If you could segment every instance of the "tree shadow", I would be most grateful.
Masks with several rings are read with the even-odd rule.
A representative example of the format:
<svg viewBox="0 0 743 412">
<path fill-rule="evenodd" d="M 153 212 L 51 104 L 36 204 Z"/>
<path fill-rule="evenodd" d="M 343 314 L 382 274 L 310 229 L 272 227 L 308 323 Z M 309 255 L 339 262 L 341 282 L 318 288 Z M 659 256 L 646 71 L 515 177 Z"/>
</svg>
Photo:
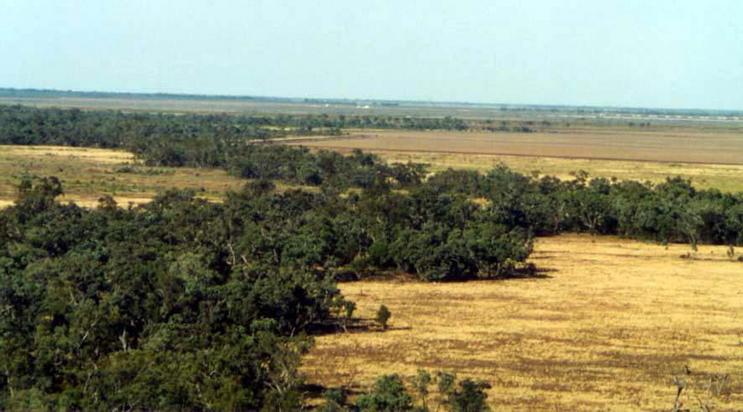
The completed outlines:
<svg viewBox="0 0 743 412">
<path fill-rule="evenodd" d="M 304 383 L 299 385 L 297 389 L 301 392 L 305 394 L 308 398 L 312 398 L 317 399 L 323 397 L 323 393 L 328 389 L 326 386 L 320 384 L 312 383 Z"/>
<path fill-rule="evenodd" d="M 553 268 L 539 267 L 527 267 L 525 268 L 520 268 L 516 269 L 512 275 L 501 278 L 499 278 L 505 280 L 522 279 L 549 279 L 554 278 L 548 274 L 559 271 Z"/>
<path fill-rule="evenodd" d="M 385 328 L 381 327 L 374 319 L 368 318 L 352 318 L 348 320 L 338 319 L 333 319 L 320 323 L 314 324 L 308 329 L 308 333 L 313 336 L 319 336 L 342 333 L 355 334 L 360 333 L 397 331 L 408 330 L 412 330 L 411 326 L 389 326 Z"/>
<path fill-rule="evenodd" d="M 471 279 L 456 279 L 435 281 L 438 283 L 456 283 L 479 282 L 495 282 L 521 280 L 544 279 L 551 279 L 554 277 L 548 274 L 559 270 L 553 268 L 537 267 L 533 265 L 527 265 L 529 266 L 513 269 L 510 273 L 491 276 L 470 278 Z"/>
<path fill-rule="evenodd" d="M 510 273 L 491 276 L 467 278 L 468 279 L 448 279 L 432 281 L 438 283 L 464 283 L 472 281 L 498 281 L 520 279 L 551 279 L 550 273 L 557 272 L 557 269 L 545 267 L 539 267 L 532 264 L 528 264 L 523 267 L 513 269 Z M 347 271 L 336 275 L 336 281 L 346 283 L 368 280 L 379 281 L 402 282 L 428 282 L 413 274 L 404 272 L 390 271 L 386 271 L 372 272 L 363 274 Z"/>
<path fill-rule="evenodd" d="M 302 383 L 297 388 L 304 396 L 305 399 L 312 399 L 318 401 L 323 399 L 326 391 L 333 389 L 342 389 L 348 397 L 354 397 L 365 393 L 365 388 L 356 383 L 353 383 L 349 386 L 344 385 L 338 386 L 327 386 L 316 383 Z M 305 405 L 306 410 L 319 410 L 322 405 Z"/>
</svg>

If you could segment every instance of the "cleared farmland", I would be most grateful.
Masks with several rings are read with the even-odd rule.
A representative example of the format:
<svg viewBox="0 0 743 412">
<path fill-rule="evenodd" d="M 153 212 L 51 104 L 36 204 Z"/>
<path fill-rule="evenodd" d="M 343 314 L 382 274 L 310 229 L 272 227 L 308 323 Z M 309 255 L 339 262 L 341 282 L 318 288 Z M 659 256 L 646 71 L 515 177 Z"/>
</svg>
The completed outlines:
<svg viewBox="0 0 743 412">
<path fill-rule="evenodd" d="M 681 129 L 663 128 L 647 131 L 635 131 L 629 128 L 597 128 L 570 130 L 556 130 L 548 133 L 474 132 L 377 130 L 373 131 L 357 131 L 344 138 L 306 140 L 302 144 L 307 146 L 349 149 L 426 152 L 526 156 L 610 160 L 628 160 L 689 163 L 743 164 L 743 135 L 739 132 L 708 131 L 702 128 Z"/>
<path fill-rule="evenodd" d="M 499 164 L 504 164 L 520 172 L 546 174 L 568 179 L 574 171 L 584 170 L 595 176 L 658 182 L 669 176 L 680 176 L 690 179 L 700 188 L 716 188 L 726 191 L 743 191 L 743 134 L 733 129 L 720 128 L 716 129 L 676 127 L 663 127 L 641 132 L 631 128 L 587 127 L 574 130 L 558 129 L 549 133 L 508 133 L 413 131 L 355 131 L 344 137 L 301 139 L 288 143 L 303 146 L 349 152 L 355 148 L 376 153 L 391 162 L 420 162 L 430 164 L 434 171 L 447 168 L 485 170 Z"/>
<path fill-rule="evenodd" d="M 309 381 L 328 386 L 346 384 L 361 388 L 382 373 L 399 372 L 410 378 L 418 368 L 441 369 L 488 380 L 493 386 L 488 395 L 497 410 L 670 410 L 677 390 L 671 379 L 677 375 L 690 383 L 684 398 L 687 406 L 697 406 L 697 397 L 717 410 L 743 410 L 743 328 L 740 317 L 743 312 L 743 264 L 727 257 L 725 247 L 701 247 L 693 260 L 679 257 L 690 250 L 684 245 L 660 246 L 615 238 L 571 235 L 539 239 L 532 261 L 544 270 L 545 278 L 434 284 L 415 282 L 367 281 L 341 284 L 342 293 L 357 303 L 359 316 L 371 319 L 381 303 L 392 310 L 391 330 L 384 332 L 373 331 L 319 336 L 303 367 Z"/>
</svg>

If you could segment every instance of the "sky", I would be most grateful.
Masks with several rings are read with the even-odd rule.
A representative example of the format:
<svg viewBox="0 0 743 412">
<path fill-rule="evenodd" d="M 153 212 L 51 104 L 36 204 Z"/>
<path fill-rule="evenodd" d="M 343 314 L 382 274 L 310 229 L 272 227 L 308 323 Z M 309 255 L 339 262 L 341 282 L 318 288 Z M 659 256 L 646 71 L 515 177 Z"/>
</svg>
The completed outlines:
<svg viewBox="0 0 743 412">
<path fill-rule="evenodd" d="M 354 0 L 0 0 L 0 87 L 96 91 L 154 92 L 296 97 L 480 102 L 484 103 L 553 104 L 743 110 L 743 1 L 733 0 Z"/>
</svg>

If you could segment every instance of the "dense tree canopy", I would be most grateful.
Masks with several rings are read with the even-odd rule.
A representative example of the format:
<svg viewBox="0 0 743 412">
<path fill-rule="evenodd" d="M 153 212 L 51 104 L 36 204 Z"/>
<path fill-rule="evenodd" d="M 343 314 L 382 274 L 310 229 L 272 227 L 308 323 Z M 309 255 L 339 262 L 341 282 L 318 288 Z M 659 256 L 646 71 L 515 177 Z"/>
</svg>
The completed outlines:
<svg viewBox="0 0 743 412">
<path fill-rule="evenodd" d="M 59 192 L 58 183 L 50 178 L 32 186 L 24 183 L 17 205 L 2 212 L 3 241 L 0 250 L 0 364 L 0 408 L 139 409 L 197 408 L 202 409 L 240 409 L 294 402 L 295 368 L 309 341 L 303 336 L 310 326 L 327 319 L 341 300 L 332 278 L 326 273 L 304 265 L 274 265 L 234 258 L 245 254 L 238 240 L 248 232 L 231 225 L 224 207 L 197 200 L 189 193 L 168 192 L 143 208 L 118 209 L 106 198 L 95 211 L 56 203 L 53 199 Z"/>
<path fill-rule="evenodd" d="M 16 205 L 0 212 L 2 243 L 0 249 L 0 365 L 0 406 L 9 408 L 156 409 L 180 408 L 221 409 L 297 406 L 296 369 L 300 354 L 308 347 L 307 332 L 332 320 L 346 306 L 335 285 L 335 276 L 348 271 L 408 270 L 430 280 L 452 280 L 502 275 L 529 255 L 530 239 L 523 230 L 490 222 L 487 212 L 459 194 L 439 194 L 421 187 L 406 195 L 379 188 L 347 196 L 325 192 L 291 191 L 279 194 L 269 182 L 253 182 L 218 205 L 197 199 L 189 192 L 166 192 L 145 206 L 119 209 L 111 198 L 104 198 L 95 210 L 60 204 L 54 200 L 64 190 L 56 178 L 22 182 Z"/>
</svg>

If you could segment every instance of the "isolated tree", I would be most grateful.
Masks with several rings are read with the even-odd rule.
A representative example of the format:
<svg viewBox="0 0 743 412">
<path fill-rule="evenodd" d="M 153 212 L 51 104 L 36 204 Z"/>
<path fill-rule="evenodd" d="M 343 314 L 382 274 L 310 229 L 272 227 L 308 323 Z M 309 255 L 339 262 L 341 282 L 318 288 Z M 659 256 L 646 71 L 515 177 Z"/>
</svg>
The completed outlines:
<svg viewBox="0 0 743 412">
<path fill-rule="evenodd" d="M 323 397 L 325 402 L 319 409 L 320 412 L 347 412 L 349 409 L 345 406 L 347 399 L 347 394 L 345 388 L 328 389 L 323 393 Z"/>
<path fill-rule="evenodd" d="M 384 305 L 380 305 L 380 306 L 376 314 L 375 320 L 385 331 L 388 327 L 388 322 L 391 317 L 391 313 L 389 309 Z"/>
<path fill-rule="evenodd" d="M 490 409 L 486 402 L 487 398 L 486 389 L 490 388 L 489 384 L 483 381 L 476 381 L 469 378 L 459 382 L 458 388 L 449 394 L 447 401 L 450 407 L 452 412 L 488 412 Z"/>
<path fill-rule="evenodd" d="M 416 375 L 413 379 L 413 386 L 417 393 L 417 394 L 421 401 L 421 408 L 424 412 L 428 410 L 428 403 L 427 401 L 429 393 L 429 388 L 433 380 L 431 374 L 427 371 L 423 369 L 419 369 Z"/>
</svg>

